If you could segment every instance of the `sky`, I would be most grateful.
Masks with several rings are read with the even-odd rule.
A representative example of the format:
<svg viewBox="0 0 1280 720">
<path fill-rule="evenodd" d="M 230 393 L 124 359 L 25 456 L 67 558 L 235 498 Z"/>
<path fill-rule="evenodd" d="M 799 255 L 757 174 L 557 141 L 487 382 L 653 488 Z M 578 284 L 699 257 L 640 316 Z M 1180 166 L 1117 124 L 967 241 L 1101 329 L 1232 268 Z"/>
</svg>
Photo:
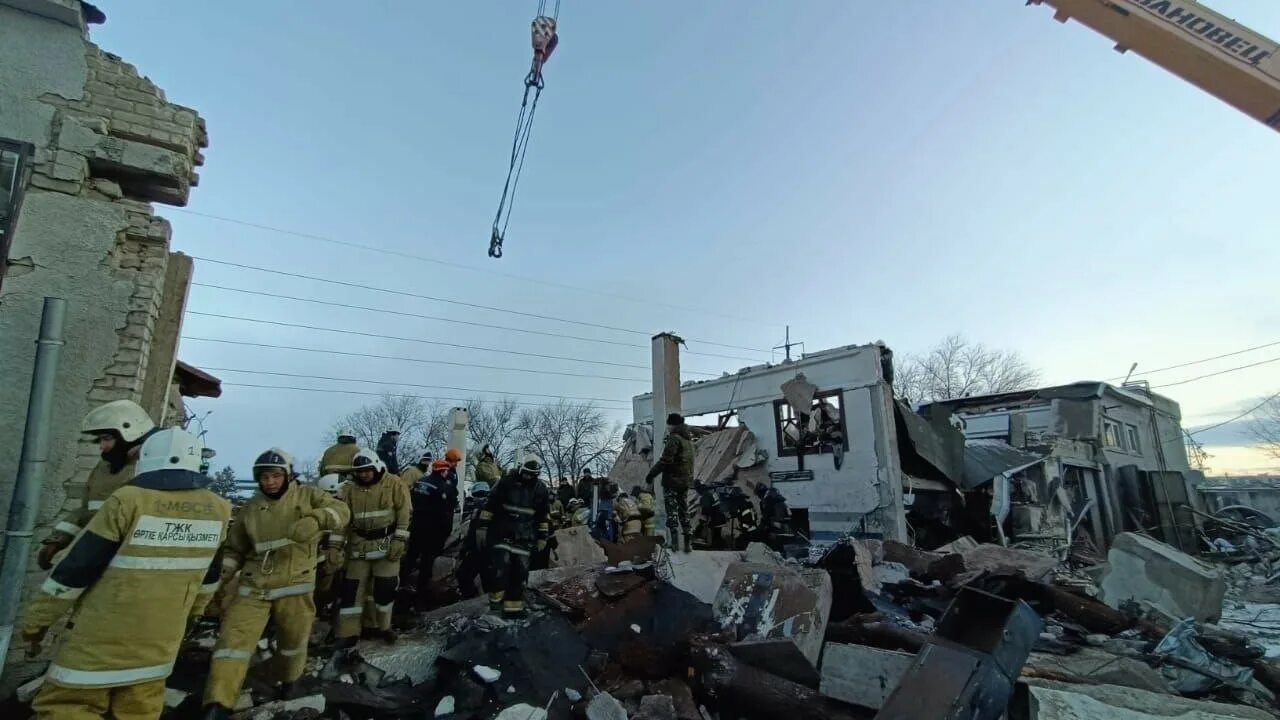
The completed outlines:
<svg viewBox="0 0 1280 720">
<path fill-rule="evenodd" d="M 559 47 L 550 61 L 501 261 L 485 256 L 530 56 L 529 27 L 537 2 L 184 2 L 99 2 L 109 19 L 92 36 L 206 119 L 211 142 L 188 208 L 156 207 L 174 225 L 173 248 L 198 258 L 179 356 L 224 379 L 223 397 L 192 402 L 222 463 L 246 468 L 258 452 L 277 445 L 307 459 L 320 455 L 334 420 L 377 397 L 350 393 L 402 392 L 455 400 L 520 392 L 522 403 L 547 403 L 559 396 L 598 397 L 612 419 L 629 419 L 629 398 L 648 389 L 649 335 L 672 330 L 686 339 L 685 379 L 703 379 L 777 356 L 787 328 L 806 351 L 882 340 L 899 353 L 920 352 L 950 333 L 1023 354 L 1049 384 L 1134 375 L 1181 403 L 1186 428 L 1228 420 L 1280 388 L 1280 361 L 1183 383 L 1206 374 L 1280 358 L 1280 345 L 1151 375 L 1148 371 L 1280 341 L 1280 306 L 1275 289 L 1280 211 L 1272 178 L 1280 145 L 1275 132 L 1079 24 L 1053 22 L 1051 9 L 1008 0 L 975 3 L 824 0 L 710 2 L 561 0 Z M 1217 474 L 1280 469 L 1252 447 L 1239 421 L 1201 435 Z M 1280 37 L 1280 4 L 1258 0 L 1214 0 L 1210 6 L 1273 38 Z M 413 358 L 418 362 L 231 344 L 217 340 Z M 366 310 L 287 299 L 281 295 L 373 308 Z"/>
</svg>

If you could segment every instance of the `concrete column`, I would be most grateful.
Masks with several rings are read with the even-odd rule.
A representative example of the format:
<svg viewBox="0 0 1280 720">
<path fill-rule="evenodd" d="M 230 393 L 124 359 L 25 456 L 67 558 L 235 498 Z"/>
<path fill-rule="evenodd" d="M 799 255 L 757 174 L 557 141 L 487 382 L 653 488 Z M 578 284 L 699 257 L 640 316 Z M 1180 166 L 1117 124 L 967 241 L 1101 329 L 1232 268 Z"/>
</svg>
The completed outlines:
<svg viewBox="0 0 1280 720">
<path fill-rule="evenodd" d="M 653 462 L 657 460 L 661 453 L 665 438 L 665 418 L 671 412 L 682 412 L 682 403 L 680 391 L 680 358 L 679 349 L 682 339 L 670 332 L 655 335 L 652 339 L 653 418 Z M 658 482 L 655 486 L 655 520 L 658 530 L 669 541 L 673 539 L 666 535 L 666 517 L 664 491 Z"/>
<path fill-rule="evenodd" d="M 462 454 L 458 465 L 459 499 L 460 503 L 468 486 L 467 448 L 468 443 L 469 411 L 465 408 L 456 407 L 451 410 L 450 419 L 449 447 L 458 449 Z"/>
<path fill-rule="evenodd" d="M 159 426 L 165 426 L 169 409 L 168 396 L 176 360 L 183 318 L 193 272 L 193 263 L 191 258 L 181 253 L 171 253 L 168 257 L 159 312 L 154 327 L 143 388 L 142 406 Z"/>
</svg>

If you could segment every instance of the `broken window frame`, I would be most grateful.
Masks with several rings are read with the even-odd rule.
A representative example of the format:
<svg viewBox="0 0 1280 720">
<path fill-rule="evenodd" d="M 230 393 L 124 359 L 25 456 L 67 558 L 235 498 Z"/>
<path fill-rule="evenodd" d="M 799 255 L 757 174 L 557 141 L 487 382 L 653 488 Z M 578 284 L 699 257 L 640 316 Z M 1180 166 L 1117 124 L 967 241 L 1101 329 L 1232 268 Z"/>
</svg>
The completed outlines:
<svg viewBox="0 0 1280 720">
<path fill-rule="evenodd" d="M 1125 433 L 1126 449 L 1132 453 L 1142 455 L 1141 443 L 1139 431 L 1136 425 L 1127 423 L 1124 425 Z"/>
<path fill-rule="evenodd" d="M 1103 416 L 1101 439 L 1102 444 L 1105 448 L 1125 450 L 1123 430 L 1124 424 L 1118 421 Z"/>
<path fill-rule="evenodd" d="M 0 192 L 7 190 L 7 198 L 0 201 L 0 289 L 2 289 L 8 265 L 9 255 L 21 207 L 30 178 L 31 170 L 31 160 L 34 150 L 33 144 L 6 138 L 0 138 L 0 172 L 7 166 L 6 159 L 11 158 L 11 169 L 0 178 Z"/>
<path fill-rule="evenodd" d="M 774 401 L 774 421 L 778 457 L 794 457 L 799 454 L 796 446 L 787 444 L 784 426 L 787 422 L 794 422 L 799 419 L 795 417 L 785 417 L 784 414 L 794 414 L 793 410 L 784 398 Z M 849 449 L 845 404 L 842 388 L 814 393 L 812 408 L 816 408 L 821 400 L 834 398 L 838 409 L 838 429 L 842 438 L 842 450 L 847 453 Z M 806 445 L 804 453 L 806 456 L 835 453 L 836 445 L 819 439 L 818 443 Z"/>
</svg>

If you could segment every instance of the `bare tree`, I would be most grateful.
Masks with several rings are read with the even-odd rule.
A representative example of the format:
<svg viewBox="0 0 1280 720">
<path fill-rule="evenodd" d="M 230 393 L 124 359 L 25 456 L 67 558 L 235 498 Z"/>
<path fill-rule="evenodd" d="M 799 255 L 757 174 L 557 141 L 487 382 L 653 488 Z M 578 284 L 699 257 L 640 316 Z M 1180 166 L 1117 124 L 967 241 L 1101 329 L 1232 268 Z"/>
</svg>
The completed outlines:
<svg viewBox="0 0 1280 720">
<path fill-rule="evenodd" d="M 547 473 L 551 476 L 575 477 L 586 467 L 598 468 L 611 466 L 621 449 L 621 423 L 610 425 L 604 413 L 598 406 L 590 402 L 576 403 L 562 400 L 555 404 L 536 408 L 526 408 L 519 413 L 516 426 L 519 442 L 543 461 Z"/>
<path fill-rule="evenodd" d="M 902 355 L 895 358 L 894 381 L 896 396 L 912 403 L 923 403 L 965 397 L 1027 389 L 1035 386 L 1040 379 L 1040 372 L 1029 365 L 1021 355 L 1013 351 L 994 349 L 980 343 L 971 342 L 958 333 L 943 339 L 940 343 L 923 355 Z"/>
<path fill-rule="evenodd" d="M 469 436 L 471 447 L 468 453 L 468 458 L 477 459 L 482 448 L 488 444 L 501 466 L 508 467 L 515 463 L 517 444 L 515 437 L 519 407 L 516 401 L 508 396 L 498 400 L 487 402 L 478 398 L 472 400 L 468 405 L 470 413 Z"/>
<path fill-rule="evenodd" d="M 447 411 L 437 404 L 428 404 L 420 398 L 404 395 L 384 394 L 376 403 L 364 406 L 345 416 L 335 423 L 326 442 L 331 444 L 339 431 L 353 432 L 362 447 L 376 450 L 377 442 L 386 430 L 400 430 L 401 436 L 397 451 L 397 456 L 402 467 L 416 462 L 424 450 L 442 446 L 447 439 Z"/>
<path fill-rule="evenodd" d="M 1252 414 L 1247 426 L 1247 431 L 1259 444 L 1264 453 L 1280 461 L 1280 393 L 1267 398 Z"/>
</svg>

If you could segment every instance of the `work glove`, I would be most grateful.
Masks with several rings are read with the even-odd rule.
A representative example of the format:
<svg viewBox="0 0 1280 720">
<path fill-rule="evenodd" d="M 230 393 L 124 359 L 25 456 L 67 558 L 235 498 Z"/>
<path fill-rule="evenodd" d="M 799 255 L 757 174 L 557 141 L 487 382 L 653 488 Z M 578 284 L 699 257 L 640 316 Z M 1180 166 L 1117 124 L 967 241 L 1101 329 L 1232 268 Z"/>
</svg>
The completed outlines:
<svg viewBox="0 0 1280 720">
<path fill-rule="evenodd" d="M 391 561 L 398 561 L 405 555 L 406 549 L 406 543 L 403 539 L 395 538 L 391 540 L 387 553 L 387 559 Z"/>
<path fill-rule="evenodd" d="M 344 560 L 344 552 L 342 546 L 328 546 L 324 552 L 324 558 L 325 562 L 328 566 L 328 572 L 331 573 L 335 572 L 342 567 Z"/>
<path fill-rule="evenodd" d="M 290 531 L 290 539 L 297 543 L 307 543 L 314 539 L 319 534 L 320 530 L 319 523 L 314 517 L 307 516 L 300 519 L 294 523 Z"/>
<path fill-rule="evenodd" d="M 487 546 L 487 527 L 478 527 L 476 531 L 476 545 L 478 549 L 485 549 Z"/>
<path fill-rule="evenodd" d="M 48 627 L 32 627 L 28 626 L 23 628 L 22 633 L 22 638 L 28 645 L 26 653 L 27 659 L 34 659 L 39 655 L 42 649 L 42 642 L 48 630 Z"/>
<path fill-rule="evenodd" d="M 547 544 L 547 539 L 539 539 L 536 544 L 536 550 L 540 553 L 546 550 Z"/>
<path fill-rule="evenodd" d="M 62 536 L 56 536 L 45 540 L 40 549 L 37 556 L 38 566 L 43 570 L 48 570 L 52 568 L 54 556 L 69 544 L 69 540 Z"/>
</svg>

